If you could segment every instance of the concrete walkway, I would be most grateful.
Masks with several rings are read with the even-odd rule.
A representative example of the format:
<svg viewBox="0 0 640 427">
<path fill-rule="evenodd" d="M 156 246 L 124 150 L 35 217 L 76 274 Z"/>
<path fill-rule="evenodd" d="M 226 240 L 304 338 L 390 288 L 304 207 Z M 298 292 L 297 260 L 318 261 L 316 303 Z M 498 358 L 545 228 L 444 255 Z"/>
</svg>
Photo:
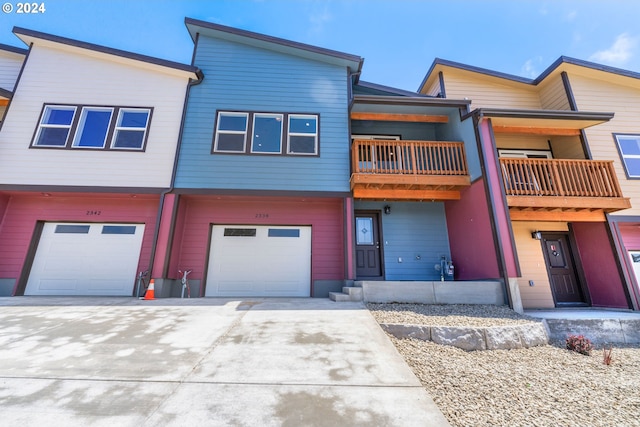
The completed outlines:
<svg viewBox="0 0 640 427">
<path fill-rule="evenodd" d="M 202 426 L 448 426 L 446 420 L 362 303 L 337 304 L 324 299 L 256 299 L 252 300 L 210 299 L 141 301 L 129 298 L 75 298 L 16 297 L 0 299 L 0 405 L 3 426 L 163 426 L 167 425 Z"/>
</svg>

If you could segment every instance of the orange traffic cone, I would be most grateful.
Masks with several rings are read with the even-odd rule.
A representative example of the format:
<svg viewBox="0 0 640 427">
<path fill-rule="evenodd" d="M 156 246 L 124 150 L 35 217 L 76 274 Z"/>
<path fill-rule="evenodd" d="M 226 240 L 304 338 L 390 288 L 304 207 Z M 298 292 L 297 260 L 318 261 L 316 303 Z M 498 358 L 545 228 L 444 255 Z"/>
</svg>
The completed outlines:
<svg viewBox="0 0 640 427">
<path fill-rule="evenodd" d="M 154 292 L 154 279 L 151 279 L 148 287 L 144 296 L 143 300 L 152 300 L 156 299 L 154 297 L 155 290 Z"/>
</svg>

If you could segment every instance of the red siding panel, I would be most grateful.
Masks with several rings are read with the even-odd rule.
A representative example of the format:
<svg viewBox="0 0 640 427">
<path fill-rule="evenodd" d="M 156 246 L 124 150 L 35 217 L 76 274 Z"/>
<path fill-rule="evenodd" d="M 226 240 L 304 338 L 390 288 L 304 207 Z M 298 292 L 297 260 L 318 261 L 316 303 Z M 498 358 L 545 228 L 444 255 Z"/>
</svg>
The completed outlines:
<svg viewBox="0 0 640 427">
<path fill-rule="evenodd" d="M 157 196 L 139 196 L 135 198 L 128 196 L 97 196 L 93 194 L 58 195 L 46 197 L 41 195 L 12 195 L 5 213 L 4 219 L 0 226 L 0 278 L 18 278 L 24 264 L 37 221 L 58 222 L 125 222 L 146 224 L 139 264 L 139 270 L 146 270 L 149 263 L 159 200 Z"/>
<path fill-rule="evenodd" d="M 192 269 L 193 273 L 190 277 L 194 279 L 202 279 L 206 270 L 211 224 L 301 225 L 312 226 L 312 280 L 344 280 L 344 251 L 343 204 L 341 199 L 306 200 L 285 198 L 268 198 L 252 197 L 248 198 L 203 196 L 181 196 L 169 276 L 175 278 L 178 269 Z"/>
<path fill-rule="evenodd" d="M 446 202 L 445 207 L 451 254 L 451 258 L 455 261 L 456 279 L 465 280 L 496 279 L 500 277 L 490 219 L 484 187 L 484 182 L 481 178 L 475 182 L 468 188 L 462 191 L 460 200 Z"/>
<path fill-rule="evenodd" d="M 572 223 L 572 227 L 582 265 L 593 306 L 598 307 L 629 308 L 622 280 L 618 270 L 613 249 L 610 243 L 605 222 L 597 222 L 595 223 Z"/>
</svg>

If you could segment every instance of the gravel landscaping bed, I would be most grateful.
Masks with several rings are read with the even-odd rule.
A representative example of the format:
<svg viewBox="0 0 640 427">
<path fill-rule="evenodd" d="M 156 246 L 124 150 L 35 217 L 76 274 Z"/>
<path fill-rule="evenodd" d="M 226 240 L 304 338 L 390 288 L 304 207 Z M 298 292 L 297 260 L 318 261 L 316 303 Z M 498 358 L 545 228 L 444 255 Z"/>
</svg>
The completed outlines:
<svg viewBox="0 0 640 427">
<path fill-rule="evenodd" d="M 640 346 L 614 346 L 612 365 L 603 364 L 602 349 L 593 350 L 591 356 L 585 356 L 557 346 L 548 345 L 524 349 L 477 351 L 468 352 L 454 347 L 440 345 L 428 341 L 390 338 L 445 416 L 453 426 L 640 426 Z M 505 307 L 473 306 L 434 306 L 414 304 L 367 304 L 377 322 L 386 323 L 438 324 L 444 326 L 499 326 L 539 320 L 520 315 Z"/>
</svg>

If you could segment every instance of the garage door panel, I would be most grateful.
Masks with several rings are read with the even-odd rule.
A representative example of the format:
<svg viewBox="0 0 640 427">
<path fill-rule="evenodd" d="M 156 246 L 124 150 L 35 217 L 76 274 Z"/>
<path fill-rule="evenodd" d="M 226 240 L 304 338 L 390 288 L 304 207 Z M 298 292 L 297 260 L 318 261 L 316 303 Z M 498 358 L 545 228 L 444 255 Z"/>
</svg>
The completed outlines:
<svg viewBox="0 0 640 427">
<path fill-rule="evenodd" d="M 206 289 L 206 296 L 310 296 L 311 256 L 311 227 L 305 226 L 213 226 Z"/>
<path fill-rule="evenodd" d="M 25 295 L 92 295 L 127 296 L 131 294 L 135 280 L 142 242 L 144 225 L 138 224 L 67 224 L 45 223 L 25 291 Z"/>
</svg>

